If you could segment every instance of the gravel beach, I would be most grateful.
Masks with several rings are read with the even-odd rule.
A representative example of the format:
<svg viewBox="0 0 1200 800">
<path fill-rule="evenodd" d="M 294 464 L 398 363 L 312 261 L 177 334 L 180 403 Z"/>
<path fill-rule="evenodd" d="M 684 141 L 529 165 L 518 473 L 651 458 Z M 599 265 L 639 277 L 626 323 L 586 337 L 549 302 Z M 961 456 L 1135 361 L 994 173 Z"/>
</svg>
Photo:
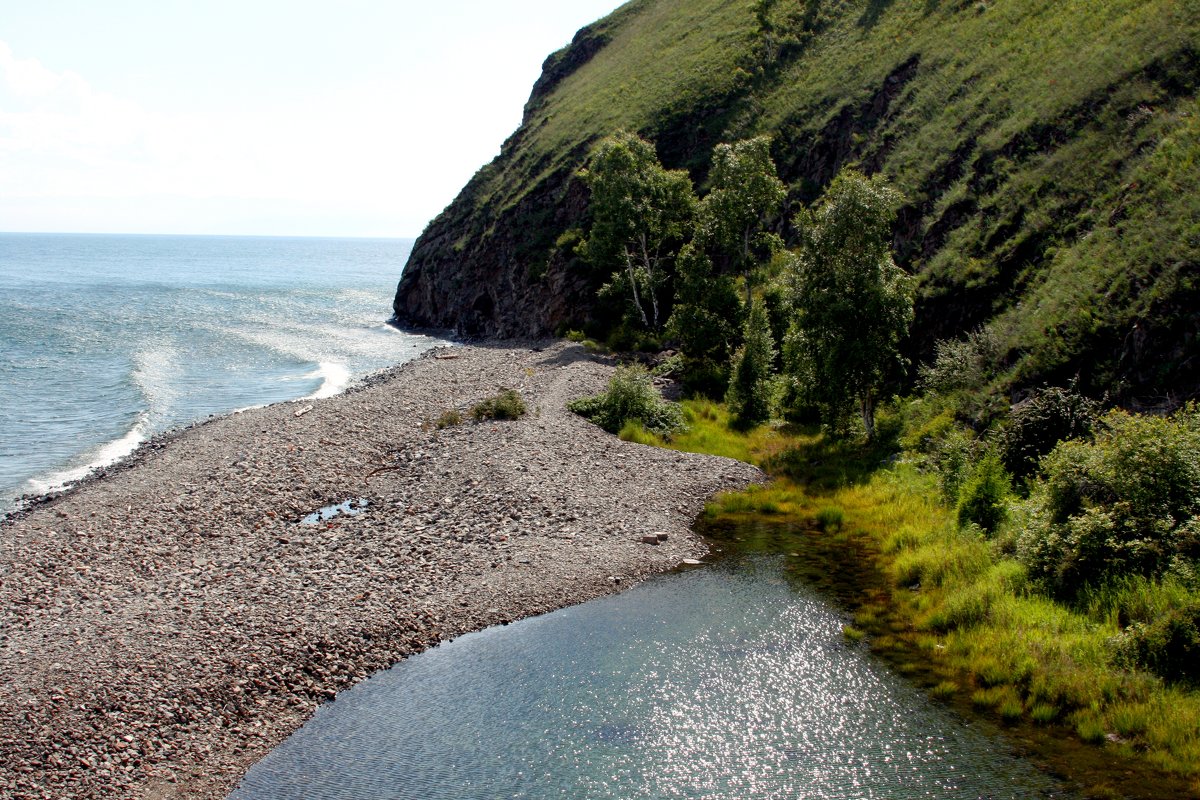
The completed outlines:
<svg viewBox="0 0 1200 800">
<path fill-rule="evenodd" d="M 676 453 L 619 441 L 565 410 L 568 400 L 602 390 L 614 367 L 575 344 L 446 347 L 374 377 L 345 395 L 245 411 L 151 440 L 125 463 L 0 525 L 0 796 L 16 798 L 220 798 L 233 788 L 246 769 L 307 719 L 318 704 L 371 673 L 447 638 L 610 593 L 705 551 L 689 526 L 712 493 L 764 479 L 754 467 L 726 459 Z M 427 423 L 452 407 L 461 411 L 502 388 L 518 389 L 531 411 L 517 422 L 468 422 L 438 431 Z M 312 511 L 351 499 L 367 505 L 312 525 L 301 521 Z M 660 532 L 667 540 L 650 546 L 641 537 Z"/>
</svg>

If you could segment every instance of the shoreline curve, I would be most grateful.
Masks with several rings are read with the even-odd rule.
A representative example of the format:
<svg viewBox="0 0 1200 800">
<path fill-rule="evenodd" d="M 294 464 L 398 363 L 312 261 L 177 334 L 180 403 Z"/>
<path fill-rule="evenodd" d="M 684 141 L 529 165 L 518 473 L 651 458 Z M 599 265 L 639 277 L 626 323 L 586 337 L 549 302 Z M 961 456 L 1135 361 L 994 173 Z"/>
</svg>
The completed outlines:
<svg viewBox="0 0 1200 800">
<path fill-rule="evenodd" d="M 282 403 L 215 418 L 150 438 L 130 457 L 59 493 L 43 497 L 0 524 L 0 716 L 0 796 L 219 798 L 230 791 L 247 768 L 306 720 L 318 704 L 377 670 L 456 635 L 592 599 L 704 552 L 690 525 L 713 492 L 764 480 L 757 468 L 728 459 L 671 452 L 620 441 L 565 410 L 566 401 L 601 390 L 614 365 L 566 342 L 501 343 L 441 348 L 361 380 L 341 394 L 303 404 Z M 439 431 L 426 423 L 449 408 L 465 409 L 502 388 L 518 389 L 531 412 L 516 422 L 466 423 Z M 351 498 L 369 499 L 367 511 L 316 525 L 298 523 L 313 510 Z M 643 534 L 667 533 L 660 545 L 643 544 Z"/>
</svg>

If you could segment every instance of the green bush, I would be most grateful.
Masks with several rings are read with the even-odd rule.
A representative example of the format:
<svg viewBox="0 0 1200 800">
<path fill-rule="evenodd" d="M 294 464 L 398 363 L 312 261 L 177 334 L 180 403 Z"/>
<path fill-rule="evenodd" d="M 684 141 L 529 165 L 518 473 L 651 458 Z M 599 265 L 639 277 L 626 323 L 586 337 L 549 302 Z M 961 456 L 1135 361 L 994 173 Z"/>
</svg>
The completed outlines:
<svg viewBox="0 0 1200 800">
<path fill-rule="evenodd" d="M 617 434 L 631 420 L 638 420 L 645 430 L 660 436 L 667 436 L 684 428 L 683 412 L 679 404 L 664 401 L 652 383 L 651 377 L 642 365 L 633 364 L 617 368 L 604 393 L 591 397 L 578 399 L 568 404 L 568 409 L 586 418 L 611 433 Z"/>
<path fill-rule="evenodd" d="M 1129 626 L 1115 641 L 1118 659 L 1126 664 L 1147 669 L 1170 681 L 1200 682 L 1200 600 L 1194 600 L 1184 606 L 1170 609 L 1148 622 L 1137 622 Z"/>
<path fill-rule="evenodd" d="M 481 401 L 473 406 L 470 411 L 472 418 L 477 421 L 492 420 L 513 420 L 517 419 L 526 413 L 526 406 L 519 393 L 511 389 L 505 389 L 498 394 Z"/>
<path fill-rule="evenodd" d="M 998 440 L 1005 468 L 1013 475 L 1022 478 L 1035 472 L 1041 458 L 1050 453 L 1060 441 L 1089 437 L 1101 413 L 1100 404 L 1077 393 L 1071 388 L 1048 387 L 1035 391 L 1031 396 L 1014 406 L 1007 423 L 1000 431 Z"/>
<path fill-rule="evenodd" d="M 971 473 L 971 468 L 977 459 L 982 447 L 972 433 L 962 427 L 950 426 L 941 436 L 931 442 L 929 459 L 937 471 L 943 498 L 948 503 L 956 503 L 960 495 L 961 487 Z"/>
<path fill-rule="evenodd" d="M 975 524 L 990 534 L 995 532 L 999 525 L 1007 518 L 1008 512 L 1007 502 L 1011 489 L 1009 477 L 996 454 L 989 452 L 975 464 L 968 477 L 962 484 L 958 492 L 957 518 L 960 526 Z"/>
<path fill-rule="evenodd" d="M 1024 528 L 1018 542 L 1018 553 L 1032 575 L 1058 596 L 1073 598 L 1086 586 L 1097 584 L 1107 577 L 1134 574 L 1156 578 L 1178 559 L 1193 560 L 1200 555 L 1200 420 L 1200 413 L 1193 404 L 1172 418 L 1131 415 L 1121 411 L 1111 412 L 1102 419 L 1094 442 L 1073 440 L 1060 443 L 1041 463 L 1045 478 L 1037 482 L 1025 507 Z"/>
<path fill-rule="evenodd" d="M 959 391 L 974 391 L 982 388 L 998 374 L 1002 364 L 1003 346 L 998 336 L 991 329 L 979 328 L 960 340 L 942 340 L 935 343 L 935 360 L 919 369 L 919 384 L 923 389 L 943 395 L 949 395 Z"/>
</svg>

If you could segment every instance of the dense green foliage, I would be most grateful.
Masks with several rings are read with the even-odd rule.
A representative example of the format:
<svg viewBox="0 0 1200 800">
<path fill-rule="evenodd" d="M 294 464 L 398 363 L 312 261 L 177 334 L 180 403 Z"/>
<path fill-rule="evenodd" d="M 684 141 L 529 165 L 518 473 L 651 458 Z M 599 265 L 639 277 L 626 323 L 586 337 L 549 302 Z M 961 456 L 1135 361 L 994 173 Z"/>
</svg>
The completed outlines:
<svg viewBox="0 0 1200 800">
<path fill-rule="evenodd" d="M 1071 440 L 1060 443 L 1041 463 L 1046 478 L 1036 486 L 1028 502 L 1019 541 L 1019 552 L 1031 575 L 1059 597 L 1074 598 L 1082 589 L 1106 579 L 1133 574 L 1153 578 L 1161 576 L 1177 561 L 1194 562 L 1200 558 L 1200 414 L 1192 407 L 1171 418 L 1140 416 L 1115 411 L 1105 416 L 1093 441 Z"/>
<path fill-rule="evenodd" d="M 683 413 L 678 404 L 665 401 L 654 386 L 650 375 L 645 368 L 636 363 L 618 368 L 610 380 L 605 393 L 576 400 L 568 404 L 568 409 L 612 433 L 617 434 L 631 421 L 637 420 L 643 429 L 657 435 L 668 436 L 684 427 Z"/>
<path fill-rule="evenodd" d="M 671 279 L 674 257 L 692 227 L 696 202 L 687 172 L 665 170 L 659 162 L 652 144 L 632 134 L 621 132 L 601 141 L 580 176 L 590 188 L 593 221 L 586 239 L 578 248 L 584 257 L 612 275 L 601 291 L 601 296 L 625 298 L 642 327 L 657 330 L 666 318 L 660 311 L 660 296 Z"/>
<path fill-rule="evenodd" d="M 771 417 L 772 378 L 775 357 L 775 348 L 766 311 L 761 303 L 752 308 L 747 323 L 743 346 L 735 356 L 727 397 L 728 402 L 737 424 L 748 427 L 764 422 Z"/>
<path fill-rule="evenodd" d="M 747 307 L 752 305 L 752 291 L 759 263 L 755 250 L 766 243 L 763 232 L 768 222 L 775 216 L 786 196 L 786 191 L 770 155 L 768 138 L 762 136 L 729 144 L 719 144 L 713 151 L 709 193 L 701 201 L 700 220 L 703 241 L 710 243 L 743 275 Z"/>
<path fill-rule="evenodd" d="M 857 403 L 868 440 L 874 437 L 874 417 L 878 391 L 888 369 L 897 361 L 900 341 L 906 334 L 913 315 L 911 280 L 891 259 L 891 229 L 900 197 L 880 175 L 871 180 L 850 169 L 838 175 L 816 207 L 799 214 L 800 246 L 793 281 L 792 307 L 797 312 L 788 336 L 786 357 L 793 382 L 822 409 L 826 421 L 836 428 L 843 427 L 852 403 Z"/>
<path fill-rule="evenodd" d="M 1041 458 L 1049 454 L 1060 441 L 1089 437 L 1100 415 L 1101 404 L 1070 389 L 1058 387 L 1042 387 L 1013 407 L 998 435 L 1005 468 L 1014 475 L 1025 478 L 1038 468 Z"/>
<path fill-rule="evenodd" d="M 740 322 L 743 312 L 732 277 L 715 271 L 710 257 L 695 243 L 687 243 L 677 259 L 676 293 L 674 307 L 668 325 L 668 333 L 679 345 L 683 353 L 685 387 L 692 393 L 714 397 L 720 397 L 729 381 L 729 363 L 740 337 Z"/>
<path fill-rule="evenodd" d="M 958 492 L 957 519 L 960 526 L 975 524 L 988 533 L 993 533 L 1008 516 L 1007 502 L 1010 491 L 1010 480 L 997 455 L 989 453 L 975 463 L 973 468 Z"/>
</svg>

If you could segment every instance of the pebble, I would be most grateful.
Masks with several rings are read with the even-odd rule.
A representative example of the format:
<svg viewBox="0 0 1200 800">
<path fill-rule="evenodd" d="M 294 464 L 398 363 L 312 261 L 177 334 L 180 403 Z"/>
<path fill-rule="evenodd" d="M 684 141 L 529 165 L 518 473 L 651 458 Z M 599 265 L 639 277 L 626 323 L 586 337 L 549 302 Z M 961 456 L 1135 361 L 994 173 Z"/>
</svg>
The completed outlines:
<svg viewBox="0 0 1200 800">
<path fill-rule="evenodd" d="M 371 377 L 334 398 L 276 405 L 221 417 L 152 439 L 128 459 L 0 523 L 0 798 L 223 798 L 246 770 L 340 690 L 444 639 L 617 591 L 649 573 L 696 560 L 705 547 L 688 529 L 709 495 L 763 480 L 757 469 L 727 459 L 671 452 L 620 441 L 565 410 L 568 400 L 601 391 L 614 368 L 577 345 L 541 342 L 536 352 L 526 344 L 441 349 Z M 464 413 L 499 387 L 515 388 L 537 412 L 514 422 L 458 425 L 438 431 L 430 422 L 452 407 Z M 299 524 L 317 509 L 359 498 L 369 501 L 357 514 L 335 516 L 324 526 Z M 629 534 L 651 529 L 654 551 Z"/>
</svg>

